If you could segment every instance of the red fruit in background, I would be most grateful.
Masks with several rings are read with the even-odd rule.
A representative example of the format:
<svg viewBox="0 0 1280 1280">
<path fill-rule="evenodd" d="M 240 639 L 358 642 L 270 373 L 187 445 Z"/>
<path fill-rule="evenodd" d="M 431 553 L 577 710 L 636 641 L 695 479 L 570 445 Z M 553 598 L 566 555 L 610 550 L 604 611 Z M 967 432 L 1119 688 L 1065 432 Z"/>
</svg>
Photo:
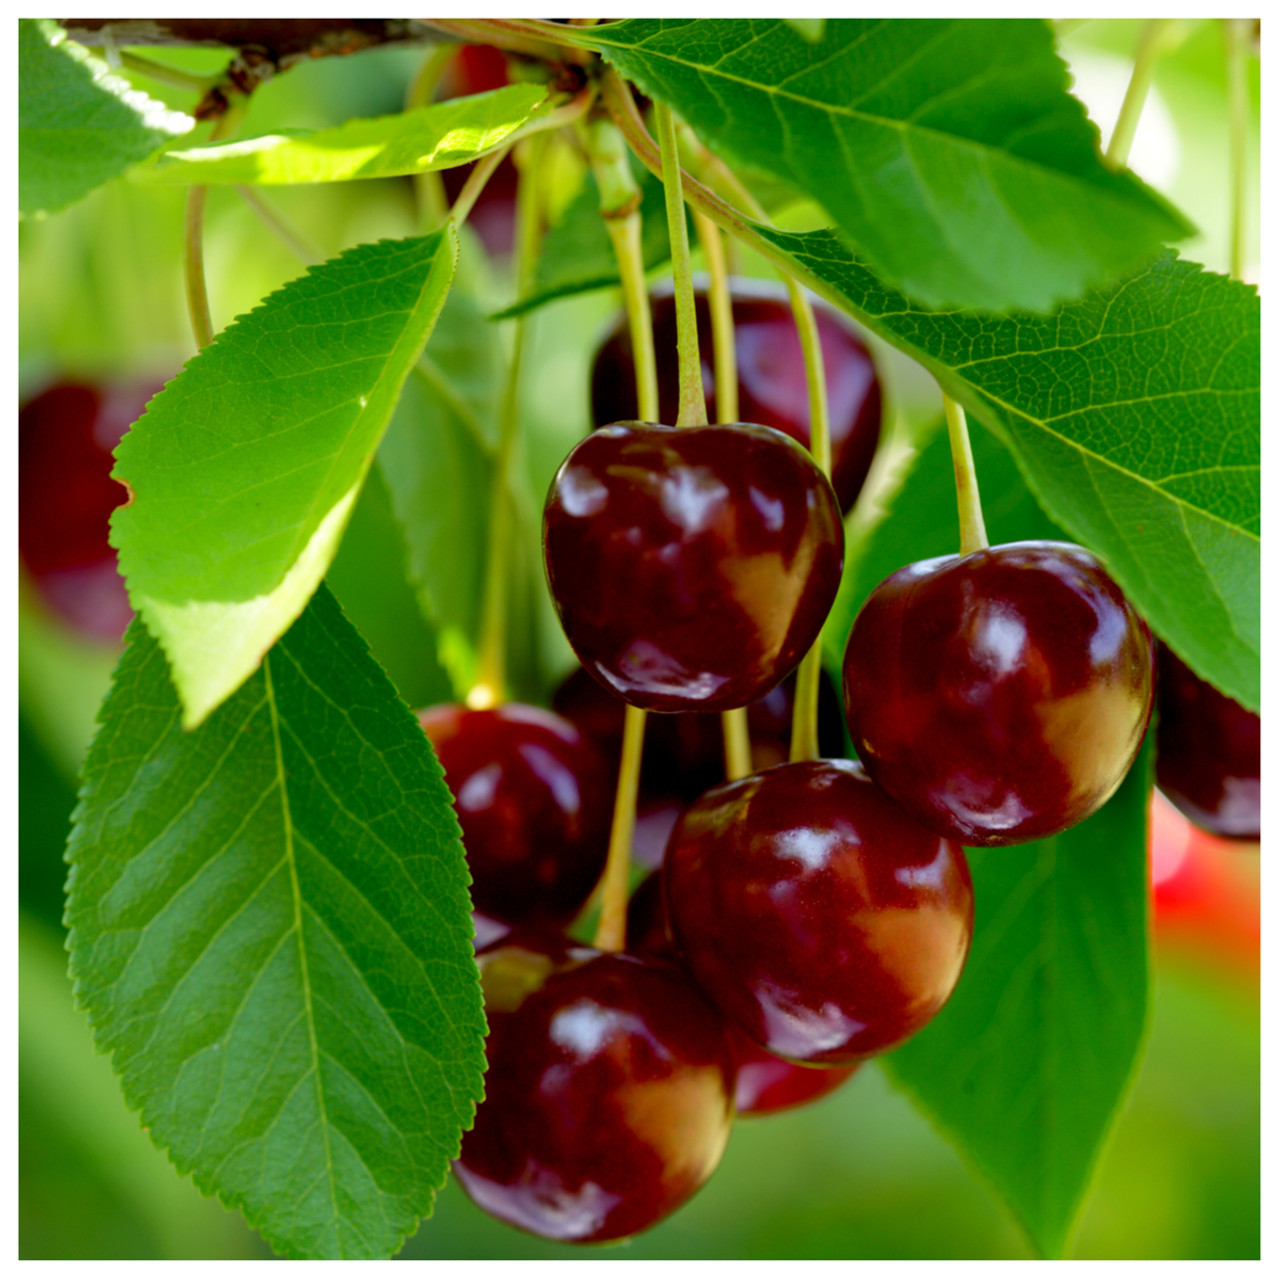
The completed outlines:
<svg viewBox="0 0 1280 1280">
<path fill-rule="evenodd" d="M 686 1202 L 712 1174 L 726 1145 L 732 1119 L 733 1070 L 722 1025 L 680 970 L 665 960 L 599 952 L 567 943 L 558 947 L 513 936 L 477 955 L 489 1028 L 484 1096 L 454 1167 L 462 1187 L 481 1208 L 507 1223 L 555 1241 L 600 1242 L 624 1238 L 652 1226 Z"/>
<path fill-rule="evenodd" d="M 519 175 L 515 164 L 508 154 L 491 175 L 466 220 L 491 255 L 509 255 L 514 244 L 515 206 Z M 499 89 L 509 83 L 506 59 L 500 50 L 492 46 L 463 45 L 442 73 L 437 94 L 438 101 Z M 450 204 L 456 200 L 474 166 L 473 162 L 440 171 L 446 197 Z"/>
<path fill-rule="evenodd" d="M 972 845 L 1016 844 L 1058 833 L 1094 813 L 1118 787 L 1138 751 L 1149 719 L 1154 688 L 1150 631 L 1095 557 L 1081 547 L 1055 542 L 1023 542 L 914 563 L 890 576 L 871 594 L 854 623 L 844 657 L 845 705 L 854 746 L 872 779 L 918 820 L 946 837 Z"/>
<path fill-rule="evenodd" d="M 1198 827 L 1211 834 L 1232 839 L 1255 841 L 1260 838 L 1260 718 L 1198 677 L 1166 646 L 1157 645 L 1156 734 L 1156 782 L 1163 794 Z"/>
<path fill-rule="evenodd" d="M 731 283 L 741 420 L 778 428 L 808 448 L 810 441 L 810 414 L 803 356 L 787 293 L 781 285 L 736 278 Z M 866 478 L 881 434 L 881 387 L 871 356 L 851 322 L 832 308 L 815 303 L 815 312 L 826 375 L 832 454 L 832 484 L 844 512 L 852 507 Z M 597 353 L 592 370 L 592 411 L 595 424 L 634 420 L 638 413 L 635 370 L 629 333 L 624 319 L 613 329 Z M 656 292 L 651 299 L 659 388 L 659 417 L 668 423 L 677 420 L 679 401 L 675 305 L 672 293 Z M 704 287 L 695 294 L 703 382 L 710 421 L 717 417 L 710 310 Z"/>
<path fill-rule="evenodd" d="M 447 703 L 420 711 L 418 717 L 436 752 L 454 800 L 473 883 L 471 893 L 476 910 L 508 923 L 565 924 L 582 908 L 603 871 L 611 822 L 614 782 L 607 764 L 597 749 L 572 724 L 541 708 L 511 702 L 490 710 L 473 710 Z"/>
<path fill-rule="evenodd" d="M 804 1106 L 835 1091 L 856 1072 L 860 1064 L 843 1067 L 815 1067 L 793 1063 L 769 1053 L 731 1025 L 726 1030 L 736 1070 L 735 1108 L 739 1117 L 767 1115 Z M 628 905 L 627 932 L 629 952 L 639 955 L 666 956 L 676 960 L 676 954 L 667 928 L 660 875 L 652 872 L 634 890 Z"/>
<path fill-rule="evenodd" d="M 125 487 L 110 477 L 115 446 L 163 384 L 148 380 L 111 387 L 70 381 L 53 384 L 20 407 L 18 457 L 19 479 L 19 555 L 48 606 L 78 631 L 98 639 L 119 641 L 133 615 L 112 547 L 108 543 L 110 513 L 128 499 Z"/>
<path fill-rule="evenodd" d="M 923 1027 L 949 998 L 965 963 L 973 924 L 973 890 L 962 847 L 919 826 L 874 785 L 856 761 L 830 760 L 788 764 L 714 789 L 686 810 L 670 839 L 662 872 L 667 916 L 673 940 L 690 974 L 730 1024 L 776 1055 L 813 1064 L 845 1065 L 894 1047 Z"/>
<path fill-rule="evenodd" d="M 744 424 L 677 428 L 641 423 L 618 423 L 596 431 L 574 447 L 555 476 L 544 509 L 543 544 L 552 597 L 568 640 L 584 667 L 626 701 L 654 711 L 720 711 L 749 704 L 780 683 L 814 642 L 836 594 L 843 560 L 843 527 L 833 491 L 808 454 L 790 438 L 770 428 Z"/>
</svg>

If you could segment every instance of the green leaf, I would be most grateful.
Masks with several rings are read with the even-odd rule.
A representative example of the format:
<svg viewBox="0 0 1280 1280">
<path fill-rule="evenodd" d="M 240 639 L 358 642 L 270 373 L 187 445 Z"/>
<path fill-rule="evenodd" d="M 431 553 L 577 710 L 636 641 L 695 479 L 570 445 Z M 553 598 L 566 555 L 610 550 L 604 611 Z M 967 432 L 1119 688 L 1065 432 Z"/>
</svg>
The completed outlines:
<svg viewBox="0 0 1280 1280">
<path fill-rule="evenodd" d="M 386 1258 L 431 1208 L 482 1089 L 484 1020 L 470 944 L 468 877 L 449 793 L 420 729 L 328 592 L 322 590 L 248 683 L 195 732 L 186 732 L 160 647 L 135 621 L 90 753 L 69 847 L 68 942 L 78 1002 L 89 1014 L 99 1050 L 111 1054 L 128 1102 L 181 1171 L 243 1213 L 277 1251 L 294 1257 Z"/>
<path fill-rule="evenodd" d="M 598 188 L 589 174 L 582 189 L 569 206 L 558 224 L 546 235 L 529 289 L 521 298 L 491 318 L 498 320 L 524 315 L 555 300 L 620 284 L 615 254 L 600 213 Z M 638 179 L 642 197 L 641 253 L 646 271 L 662 266 L 671 258 L 662 183 L 646 171 Z"/>
<path fill-rule="evenodd" d="M 824 34 L 827 19 L 821 18 L 812 19 L 786 18 L 785 22 L 804 39 L 812 43 L 820 41 Z"/>
<path fill-rule="evenodd" d="M 883 283 L 827 230 L 800 234 L 766 230 L 761 237 L 788 255 L 804 282 L 934 372 L 949 392 L 1009 446 L 1039 503 L 1072 537 L 1097 553 L 1152 627 L 1197 673 L 1254 711 L 1260 707 L 1260 305 L 1256 289 L 1164 255 L 1126 278 L 1050 315 L 1001 317 L 923 312 Z"/>
<path fill-rule="evenodd" d="M 426 172 L 462 165 L 504 144 L 517 130 L 549 109 L 550 102 L 545 86 L 520 84 L 374 119 L 355 119 L 330 129 L 263 136 L 167 153 L 157 164 L 136 169 L 133 176 L 143 181 L 165 184 L 295 184 L 392 177 Z"/>
<path fill-rule="evenodd" d="M 497 465 L 500 395 L 508 374 L 497 326 L 485 318 L 474 298 L 463 288 L 451 292 L 429 350 L 410 377 L 378 454 L 379 466 L 408 547 L 409 572 L 423 613 L 440 634 L 440 657 L 461 699 L 475 683 L 486 574 L 494 536 L 501 536 L 506 555 L 508 632 L 521 638 L 509 677 L 516 688 L 527 689 L 536 679 L 538 653 L 533 620 L 535 576 L 543 574 L 539 557 L 524 552 L 540 545 L 534 504 L 515 467 L 509 472 L 505 535 L 494 531 L 491 503 Z"/>
<path fill-rule="evenodd" d="M 195 120 L 156 101 L 111 73 L 107 65 L 73 42 L 51 19 L 18 19 L 19 130 L 19 207 L 23 216 L 56 210 L 72 203 L 162 147 L 169 138 L 192 130 Z"/>
<path fill-rule="evenodd" d="M 823 204 L 840 230 L 882 277 L 925 306 L 1043 310 L 1148 259 L 1165 240 L 1190 234 L 1185 220 L 1130 173 L 1113 170 L 1099 156 L 1097 131 L 1068 90 L 1068 72 L 1055 52 L 1049 25 L 1033 20 L 829 20 L 821 42 L 805 41 L 782 20 L 651 19 L 574 31 L 574 38 L 595 48 L 646 94 L 670 102 L 711 145 L 781 177 Z"/>
<path fill-rule="evenodd" d="M 1093 817 L 1055 838 L 1013 848 L 969 851 L 975 889 L 975 920 L 972 947 L 960 984 L 934 1023 L 886 1059 L 889 1070 L 1008 1203 L 1042 1256 L 1063 1255 L 1104 1144 L 1132 1083 L 1145 1039 L 1150 979 L 1148 964 L 1147 810 L 1151 786 L 1151 753 L 1148 745 L 1115 796 Z"/>
<path fill-rule="evenodd" d="M 451 224 L 426 237 L 358 246 L 288 284 L 226 329 L 163 390 L 118 447 L 114 476 L 129 485 L 133 500 L 112 516 L 112 536 L 134 606 L 167 652 L 189 728 L 197 725 L 254 671 L 265 653 L 300 613 L 327 569 L 407 375 L 424 346 L 449 287 L 458 249 Z"/>
</svg>

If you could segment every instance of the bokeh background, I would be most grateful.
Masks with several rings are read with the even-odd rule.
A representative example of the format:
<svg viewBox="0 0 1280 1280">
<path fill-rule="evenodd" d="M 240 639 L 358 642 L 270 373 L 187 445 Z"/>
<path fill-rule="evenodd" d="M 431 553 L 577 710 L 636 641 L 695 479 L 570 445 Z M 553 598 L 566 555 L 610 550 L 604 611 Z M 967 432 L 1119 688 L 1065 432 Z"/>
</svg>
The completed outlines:
<svg viewBox="0 0 1280 1280">
<path fill-rule="evenodd" d="M 81 635 L 50 610 L 23 571 L 19 599 L 19 1255 L 24 1258 L 255 1258 L 271 1254 L 239 1217 L 203 1196 L 150 1144 L 72 1002 L 61 924 L 64 845 L 75 800 L 76 774 L 119 648 Z M 1082 1258 L 1258 1258 L 1260 1250 L 1259 849 L 1202 838 L 1158 800 L 1153 816 L 1154 1000 L 1149 1046 L 1083 1211 L 1072 1255 Z M 738 1124 L 718 1173 L 690 1205 L 651 1233 L 595 1256 L 626 1258 L 1027 1258 L 1028 1246 L 998 1200 L 872 1063 L 829 1098 L 802 1111 Z M 115 182 L 53 218 L 20 226 L 19 398 L 31 396 L 55 378 L 170 377 L 192 353 L 181 279 L 182 193 Z M 1202 232 L 1181 252 L 1219 272 L 1228 269 L 1227 114 L 1222 35 L 1215 21 L 1185 23 L 1180 43 L 1161 60 L 1130 164 L 1189 214 Z M 451 691 L 402 570 L 405 552 L 376 469 L 358 505 L 329 582 L 411 706 L 450 699 Z M 617 302 L 606 294 L 555 304 L 536 321 L 525 396 L 530 482 L 543 489 L 555 464 L 587 427 L 588 335 L 608 325 Z M 246 128 L 312 127 L 398 110 L 422 53 L 390 49 L 300 66 L 258 91 Z M 216 327 L 300 272 L 297 261 L 231 190 L 214 190 L 209 201 L 205 251 Z M 273 190 L 272 201 L 327 256 L 359 241 L 413 233 L 418 213 L 408 180 Z M 401 1257 L 449 1259 L 584 1257 L 493 1223 L 451 1183 Z M 1142 24 L 1134 20 L 1061 24 L 1061 48 L 1104 141 L 1119 108 Z M 937 408 L 931 386 L 909 363 L 878 346 L 896 448 L 906 448 Z M 1258 61 L 1250 59 L 1252 127 L 1248 279 L 1258 280 Z M 164 51 L 164 59 L 202 73 L 225 61 L 216 51 Z M 551 626 L 542 638 L 549 678 L 568 669 L 571 658 Z M 191 96 L 135 75 L 135 83 L 182 109 Z M 501 296 L 505 278 L 496 262 L 488 286 Z M 41 500 L 23 484 L 22 505 Z"/>
</svg>

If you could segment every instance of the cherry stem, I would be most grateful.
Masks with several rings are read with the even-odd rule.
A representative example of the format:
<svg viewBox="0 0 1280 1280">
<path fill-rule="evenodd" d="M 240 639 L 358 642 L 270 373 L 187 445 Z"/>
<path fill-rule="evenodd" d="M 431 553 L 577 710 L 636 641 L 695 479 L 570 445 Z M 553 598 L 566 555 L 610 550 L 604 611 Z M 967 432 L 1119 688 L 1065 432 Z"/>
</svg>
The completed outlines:
<svg viewBox="0 0 1280 1280">
<path fill-rule="evenodd" d="M 236 190 L 258 217 L 278 239 L 306 265 L 314 265 L 324 260 L 324 255 L 284 219 L 262 196 L 255 188 L 245 185 L 237 185 Z"/>
<path fill-rule="evenodd" d="M 489 530 L 480 638 L 478 647 L 476 684 L 467 692 L 466 705 L 473 709 L 487 709 L 506 700 L 506 645 L 508 586 L 508 558 L 511 512 L 510 479 L 520 413 L 520 376 L 527 336 L 526 316 L 515 317 L 511 355 L 500 413 L 499 431 L 490 496 Z M 537 138 L 528 143 L 517 157 L 519 173 L 516 202 L 515 257 L 516 293 L 520 297 L 531 280 L 540 245 L 541 225 L 538 195 L 538 177 L 545 139 Z"/>
<path fill-rule="evenodd" d="M 960 554 L 966 555 L 985 549 L 988 545 L 976 473 L 964 409 L 943 391 L 944 410 L 947 422 L 955 477 L 960 528 Z"/>
<path fill-rule="evenodd" d="M 659 396 L 651 312 L 642 251 L 641 190 L 632 173 L 625 141 L 615 125 L 607 119 L 596 119 L 582 131 L 582 138 L 600 194 L 600 212 L 610 238 L 620 275 L 636 374 L 638 414 L 641 421 L 658 422 Z"/>
<path fill-rule="evenodd" d="M 186 298 L 194 336 L 198 349 L 203 349 L 213 341 L 214 335 L 204 267 L 203 242 L 204 217 L 208 194 L 208 185 L 200 184 L 191 187 L 187 195 L 184 220 L 184 273 Z M 240 115 L 237 103 L 215 122 L 209 137 L 210 142 L 222 141 L 234 130 Z"/>
<path fill-rule="evenodd" d="M 422 24 L 443 32 L 465 43 L 486 44 L 549 62 L 570 62 L 582 64 L 589 60 L 593 55 L 570 44 L 558 44 L 554 38 L 565 29 L 549 23 L 539 23 L 516 19 L 454 19 L 433 18 L 417 20 Z"/>
<path fill-rule="evenodd" d="M 1229 100 L 1230 158 L 1230 274 L 1237 279 L 1242 278 L 1244 257 L 1244 212 L 1245 200 L 1248 102 L 1245 72 L 1245 54 L 1249 28 L 1249 19 L 1224 19 L 1225 50 Z"/>
<path fill-rule="evenodd" d="M 622 750 L 606 865 L 600 884 L 601 912 L 593 940 L 594 947 L 603 951 L 622 951 L 626 944 L 626 921 L 631 859 L 646 713 L 642 708 L 626 705 Z"/>
<path fill-rule="evenodd" d="M 466 220 L 488 181 L 502 161 L 513 149 L 509 144 L 487 154 L 477 160 L 465 181 L 448 214 L 459 228 Z"/>
<path fill-rule="evenodd" d="M 820 469 L 830 478 L 832 466 L 827 388 L 819 333 L 812 305 L 804 291 L 788 271 L 779 271 L 789 296 L 802 352 L 810 410 L 810 451 Z M 819 756 L 817 720 L 821 670 L 821 640 L 811 647 L 798 668 L 789 757 L 793 762 L 815 759 Z M 768 223 L 767 215 L 751 193 L 730 170 L 719 161 L 694 137 L 698 158 L 704 170 L 714 168 L 740 201 L 759 221 Z M 701 235 L 702 221 L 710 222 L 710 218 L 700 210 L 695 210 L 695 219 Z M 721 382 L 717 371 L 717 388 Z"/>
<path fill-rule="evenodd" d="M 689 243 L 674 118 L 669 106 L 662 102 L 655 102 L 655 115 L 659 136 L 671 255 L 677 326 L 677 342 L 679 377 L 679 409 L 676 426 L 702 426 L 708 422 L 702 379 Z"/>
<path fill-rule="evenodd" d="M 732 303 L 723 237 L 719 229 L 704 213 L 694 211 L 694 223 L 707 265 L 709 280 L 708 296 L 713 346 L 713 357 L 718 423 L 734 423 L 739 417 L 737 364 Z M 726 776 L 731 782 L 747 776 L 754 770 L 746 708 L 739 707 L 722 712 L 721 717 Z"/>
<path fill-rule="evenodd" d="M 1135 54 L 1133 69 L 1121 108 L 1106 151 L 1106 158 L 1118 167 L 1126 166 L 1145 101 L 1154 78 L 1154 71 L 1160 56 L 1181 38 L 1177 23 L 1168 19 L 1152 19 L 1145 24 Z"/>
<path fill-rule="evenodd" d="M 148 77 L 160 83 L 165 83 L 175 87 L 203 94 L 220 82 L 222 75 L 206 76 L 202 77 L 139 55 L 127 49 L 117 50 L 120 65 L 129 70 Z"/>
</svg>

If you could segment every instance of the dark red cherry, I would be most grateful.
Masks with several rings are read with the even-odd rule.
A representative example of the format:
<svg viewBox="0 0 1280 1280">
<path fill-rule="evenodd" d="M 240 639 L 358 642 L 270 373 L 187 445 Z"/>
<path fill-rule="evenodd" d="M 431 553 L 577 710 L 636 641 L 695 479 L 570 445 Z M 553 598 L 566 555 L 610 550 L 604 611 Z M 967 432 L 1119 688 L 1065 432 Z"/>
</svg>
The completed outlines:
<svg viewBox="0 0 1280 1280">
<path fill-rule="evenodd" d="M 499 164 L 486 183 L 467 219 L 490 254 L 510 254 L 514 241 L 515 207 L 519 176 L 517 169 L 509 154 Z M 437 94 L 439 100 L 473 95 L 503 87 L 509 83 L 505 55 L 496 47 L 480 45 L 462 45 L 442 74 Z M 473 168 L 474 162 L 440 171 L 446 197 L 450 204 L 455 201 Z"/>
<path fill-rule="evenodd" d="M 125 487 L 111 478 L 113 449 L 161 385 L 149 381 L 102 387 L 83 382 L 61 382 L 49 387 L 19 408 L 19 548 L 21 558 L 49 606 L 81 633 L 118 642 L 133 615 L 117 566 L 115 550 L 108 543 L 110 513 L 128 498 Z"/>
<path fill-rule="evenodd" d="M 891 1048 L 913 1035 L 937 1013 L 955 988 L 967 955 L 973 923 L 973 890 L 963 848 L 919 826 L 874 785 L 855 761 L 832 760 L 787 764 L 716 788 L 686 810 L 670 839 L 663 868 L 665 901 L 672 937 L 691 975 L 728 1021 L 774 1054 L 799 1062 L 842 1066 Z"/>
<path fill-rule="evenodd" d="M 455 802 L 472 882 L 474 908 L 508 922 L 566 923 L 579 912 L 603 872 L 611 821 L 614 784 L 607 762 L 573 725 L 545 709 L 510 702 L 491 710 L 473 710 L 448 703 L 419 711 L 419 719 L 436 752 Z"/>
<path fill-rule="evenodd" d="M 780 284 L 736 278 L 731 282 L 740 419 L 777 428 L 808 447 L 810 442 L 810 411 L 802 350 L 786 291 Z M 843 510 L 849 511 L 861 490 L 878 444 L 881 425 L 881 388 L 872 358 L 851 322 L 837 311 L 820 303 L 814 306 L 826 377 L 832 453 L 832 483 Z M 593 421 L 597 424 L 633 420 L 638 412 L 634 358 L 625 318 L 611 332 L 595 356 L 591 382 Z M 670 290 L 650 297 L 659 384 L 659 418 L 674 422 L 678 414 L 678 367 L 674 297 Z M 710 312 L 705 287 L 695 293 L 703 382 L 709 418 L 714 421 L 717 415 Z"/>
<path fill-rule="evenodd" d="M 766 1115 L 803 1106 L 833 1092 L 852 1076 L 860 1064 L 841 1067 L 816 1067 L 793 1063 L 768 1052 L 735 1027 L 727 1026 L 726 1030 L 735 1067 L 735 1109 L 739 1117 Z M 677 957 L 667 926 L 661 876 L 655 871 L 637 885 L 628 904 L 627 935 L 629 952 L 639 955 Z"/>
<path fill-rule="evenodd" d="M 844 658 L 845 705 L 854 746 L 872 778 L 913 816 L 941 834 L 971 845 L 1017 844 L 1057 834 L 1090 816 L 1114 793 L 1132 763 L 1147 727 L 1152 703 L 1152 641 L 1146 625 L 1092 553 L 1070 543 L 1022 542 L 912 564 L 892 575 L 873 591 L 854 623 Z"/>
<path fill-rule="evenodd" d="M 836 594 L 843 560 L 843 527 L 832 487 L 803 448 L 772 428 L 741 424 L 677 428 L 641 423 L 617 423 L 594 432 L 572 450 L 553 479 L 544 511 L 543 542 L 550 589 L 567 637 L 584 667 L 626 701 L 654 711 L 720 711 L 752 703 L 782 681 L 815 640 Z"/>
<path fill-rule="evenodd" d="M 1157 645 L 1158 675 L 1156 697 L 1156 782 L 1162 792 L 1192 823 L 1211 834 L 1239 840 L 1257 841 L 1260 837 L 1260 718 L 1198 677 L 1164 644 Z"/>
<path fill-rule="evenodd" d="M 566 1242 L 600 1242 L 625 1238 L 652 1226 L 686 1202 L 712 1174 L 726 1145 L 732 1118 L 733 1071 L 722 1024 L 676 966 L 665 960 L 599 952 L 567 943 L 555 948 L 514 935 L 478 955 L 488 1023 L 486 1091 L 454 1167 L 465 1191 L 482 1208 L 503 1221 L 543 1237 Z"/>
</svg>

